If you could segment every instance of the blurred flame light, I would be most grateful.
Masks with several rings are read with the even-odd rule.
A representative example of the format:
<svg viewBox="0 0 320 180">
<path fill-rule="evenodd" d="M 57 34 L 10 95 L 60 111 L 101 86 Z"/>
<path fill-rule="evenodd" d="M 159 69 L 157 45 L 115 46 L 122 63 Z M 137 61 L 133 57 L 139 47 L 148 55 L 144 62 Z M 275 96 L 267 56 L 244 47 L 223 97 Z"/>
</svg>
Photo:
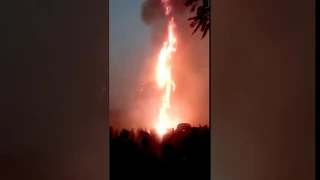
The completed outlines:
<svg viewBox="0 0 320 180">
<path fill-rule="evenodd" d="M 170 116 L 168 112 L 170 108 L 171 104 L 170 98 L 171 94 L 175 89 L 175 84 L 172 78 L 171 73 L 171 65 L 172 55 L 176 50 L 176 46 L 177 40 L 174 31 L 175 23 L 173 17 L 171 17 L 168 26 L 168 32 L 167 39 L 164 43 L 159 55 L 156 70 L 156 79 L 159 88 L 164 90 L 162 97 L 161 105 L 159 110 L 158 121 L 155 128 L 160 136 L 164 135 L 167 131 L 167 129 L 172 128 L 177 124 L 173 120 Z M 172 9 L 168 4 L 168 0 L 162 0 L 164 7 L 166 16 L 167 15 L 168 17 Z"/>
</svg>

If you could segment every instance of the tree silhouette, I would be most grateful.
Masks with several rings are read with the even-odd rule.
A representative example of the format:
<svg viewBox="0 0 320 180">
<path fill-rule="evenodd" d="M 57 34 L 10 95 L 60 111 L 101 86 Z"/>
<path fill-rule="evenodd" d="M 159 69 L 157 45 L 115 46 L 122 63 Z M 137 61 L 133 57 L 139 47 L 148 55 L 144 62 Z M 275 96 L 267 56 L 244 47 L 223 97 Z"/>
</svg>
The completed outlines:
<svg viewBox="0 0 320 180">
<path fill-rule="evenodd" d="M 194 28 L 193 34 L 199 30 L 199 27 L 202 34 L 202 39 L 205 37 L 208 32 L 210 28 L 210 11 L 209 0 L 186 0 L 184 5 L 187 7 L 191 7 L 190 13 L 194 13 L 196 9 L 196 15 L 192 17 L 191 17 L 187 20 L 192 21 L 189 26 L 192 28 Z"/>
</svg>

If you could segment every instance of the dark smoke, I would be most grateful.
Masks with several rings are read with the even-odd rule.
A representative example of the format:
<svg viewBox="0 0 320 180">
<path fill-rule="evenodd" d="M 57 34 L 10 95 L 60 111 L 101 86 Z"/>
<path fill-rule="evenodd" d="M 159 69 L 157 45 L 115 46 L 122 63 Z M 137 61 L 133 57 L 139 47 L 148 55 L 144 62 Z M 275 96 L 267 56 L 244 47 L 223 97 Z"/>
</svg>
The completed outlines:
<svg viewBox="0 0 320 180">
<path fill-rule="evenodd" d="M 164 7 L 162 2 L 160 1 L 162 0 L 147 0 L 143 2 L 141 12 L 141 19 L 147 24 L 157 23 L 159 19 L 161 19 L 165 18 Z M 185 0 L 172 0 L 169 2 L 172 9 L 173 16 L 174 15 L 180 15 L 187 10 L 184 5 Z"/>
<path fill-rule="evenodd" d="M 147 0 L 143 2 L 141 10 L 141 20 L 152 29 L 152 39 L 155 44 L 155 46 L 159 45 L 159 42 L 163 42 L 164 38 L 166 34 L 167 23 L 168 19 L 165 14 L 163 3 L 159 0 Z M 187 10 L 185 6 L 184 5 L 184 1 L 186 0 L 172 0 L 169 2 L 172 9 L 171 13 L 174 17 L 178 17 L 182 15 Z"/>
<path fill-rule="evenodd" d="M 184 6 L 185 0 L 172 0 L 168 2 L 172 8 L 171 15 L 175 20 L 176 26 L 175 30 L 178 42 L 177 47 L 177 51 L 174 55 L 173 60 L 173 77 L 177 86 L 177 88 L 172 100 L 174 104 L 173 107 L 182 107 L 178 111 L 182 114 L 188 114 L 188 122 L 198 125 L 199 123 L 206 124 L 209 122 L 209 100 L 209 39 L 208 41 L 209 34 L 205 38 L 201 40 L 201 32 L 192 35 L 193 30 L 190 26 L 188 18 L 192 16 L 190 9 Z M 159 51 L 162 46 L 167 34 L 167 23 L 169 19 L 165 14 L 164 7 L 161 0 L 147 0 L 143 2 L 141 12 L 141 19 L 150 29 L 154 48 L 155 56 L 158 56 Z M 155 68 L 153 63 L 145 69 L 151 69 Z"/>
<path fill-rule="evenodd" d="M 165 18 L 165 13 L 164 15 L 163 7 L 160 0 L 147 0 L 143 2 L 141 12 L 141 18 L 144 23 L 148 25 L 152 25 L 153 23 L 157 22 L 161 19 Z"/>
</svg>

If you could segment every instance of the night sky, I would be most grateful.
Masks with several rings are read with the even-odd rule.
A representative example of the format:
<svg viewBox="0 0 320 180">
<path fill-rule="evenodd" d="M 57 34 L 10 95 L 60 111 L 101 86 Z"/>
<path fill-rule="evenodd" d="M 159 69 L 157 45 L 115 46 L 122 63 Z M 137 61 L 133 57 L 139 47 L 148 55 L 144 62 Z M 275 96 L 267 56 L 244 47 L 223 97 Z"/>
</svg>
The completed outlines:
<svg viewBox="0 0 320 180">
<path fill-rule="evenodd" d="M 161 99 L 156 99 L 158 89 L 155 84 L 155 72 L 157 59 L 162 45 L 165 39 L 167 30 L 167 18 L 163 16 L 164 8 L 159 0 L 129 1 L 117 1 L 115 0 L 110 2 L 110 62 L 109 104 L 111 113 L 126 115 L 122 118 L 111 118 L 111 125 L 130 128 L 135 127 L 152 127 L 157 116 L 157 103 L 161 103 Z M 172 60 L 172 75 L 176 85 L 176 91 L 171 95 L 172 106 L 171 110 L 175 116 L 179 118 L 181 122 L 186 122 L 195 125 L 204 124 L 209 124 L 209 40 L 208 36 L 200 41 L 201 34 L 197 33 L 193 35 L 188 20 L 191 15 L 189 11 L 184 5 L 184 0 L 178 1 L 174 1 L 172 13 L 176 21 L 175 34 L 177 38 L 177 49 Z M 146 97 L 145 95 L 139 93 L 142 88 L 144 92 L 151 91 L 150 96 Z M 150 86 L 150 88 L 141 84 L 154 84 L 154 87 Z"/>
<path fill-rule="evenodd" d="M 110 82 L 109 86 L 110 108 L 123 108 L 123 106 L 127 106 L 130 99 L 134 94 L 137 89 L 139 84 L 141 84 L 141 72 L 145 70 L 146 61 L 151 60 L 150 58 L 152 54 L 151 47 L 151 40 L 150 29 L 141 21 L 141 7 L 144 0 L 110 0 L 110 6 L 109 17 L 110 29 L 109 33 L 110 37 L 109 39 L 110 45 L 109 52 L 110 60 Z"/>
</svg>

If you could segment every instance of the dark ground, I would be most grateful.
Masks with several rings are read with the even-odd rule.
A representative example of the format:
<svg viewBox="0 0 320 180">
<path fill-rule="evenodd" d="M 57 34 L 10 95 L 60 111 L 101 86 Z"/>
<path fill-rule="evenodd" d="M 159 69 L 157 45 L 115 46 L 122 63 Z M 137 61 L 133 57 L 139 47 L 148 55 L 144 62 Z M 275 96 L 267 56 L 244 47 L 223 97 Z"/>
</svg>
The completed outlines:
<svg viewBox="0 0 320 180">
<path fill-rule="evenodd" d="M 131 131 L 123 130 L 120 132 L 110 129 L 110 180 L 131 179 L 182 179 L 187 179 L 210 180 L 210 129 L 206 127 L 194 127 L 188 131 L 174 130 L 168 132 L 161 140 L 154 130 L 149 133 L 143 130 Z"/>
</svg>

